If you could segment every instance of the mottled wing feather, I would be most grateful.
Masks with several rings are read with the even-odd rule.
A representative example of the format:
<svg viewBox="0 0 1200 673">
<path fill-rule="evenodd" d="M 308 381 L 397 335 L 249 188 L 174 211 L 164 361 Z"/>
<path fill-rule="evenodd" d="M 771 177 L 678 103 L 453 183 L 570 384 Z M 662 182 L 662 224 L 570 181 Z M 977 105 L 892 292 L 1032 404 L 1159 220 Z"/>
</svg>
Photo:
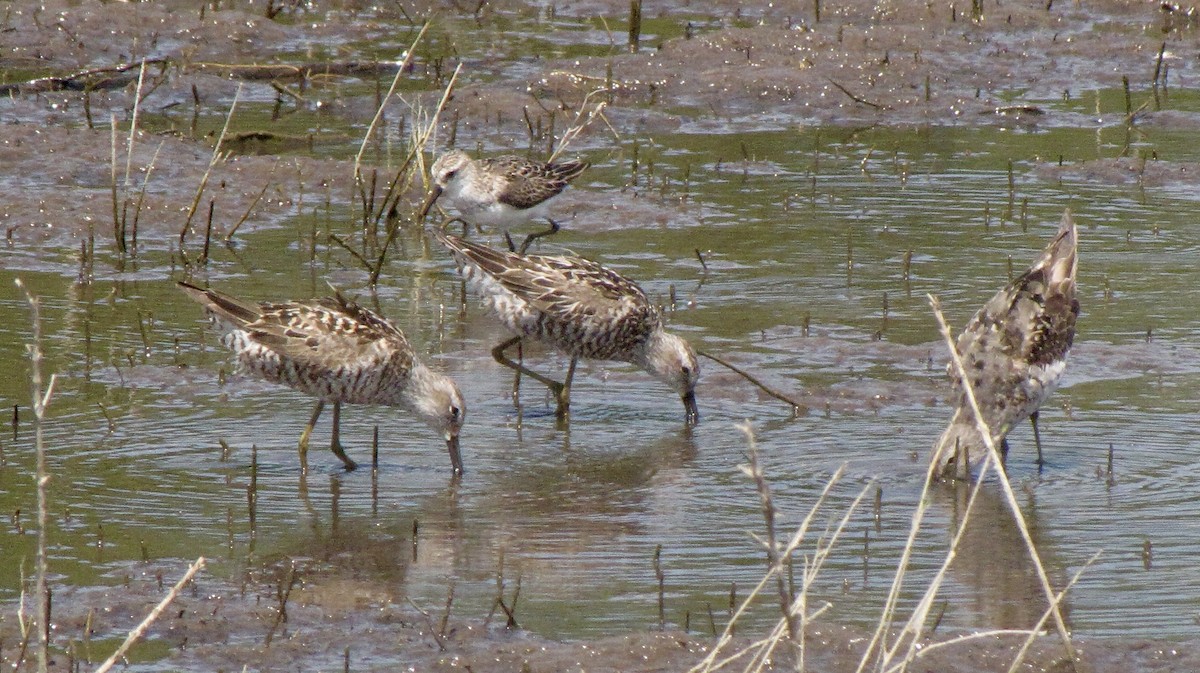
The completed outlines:
<svg viewBox="0 0 1200 673">
<path fill-rule="evenodd" d="M 523 256 L 479 245 L 448 234 L 437 232 L 437 237 L 460 261 L 472 264 L 493 278 L 513 294 L 553 319 L 565 322 L 580 322 L 583 318 L 619 319 L 626 313 L 652 314 L 655 310 L 643 291 L 633 282 L 597 263 L 578 257 Z"/>
<path fill-rule="evenodd" d="M 498 175 L 503 175 L 508 179 L 498 197 L 499 202 L 521 209 L 531 208 L 559 194 L 590 165 L 585 161 L 568 161 L 556 163 L 542 163 L 515 156 L 502 156 L 480 161 L 481 167 Z"/>
<path fill-rule="evenodd" d="M 1033 266 L 990 299 L 966 326 L 957 343 L 981 406 L 1001 436 L 1008 431 L 1007 424 L 1018 421 L 1033 411 L 1047 388 L 1053 389 L 1062 370 L 1054 365 L 1061 363 L 1072 345 L 1080 306 L 1076 297 L 1075 276 L 1076 253 L 1073 224 L 1066 218 L 1060 232 Z M 952 364 L 948 371 L 958 393 L 960 407 L 967 404 L 959 376 Z"/>
<path fill-rule="evenodd" d="M 409 367 L 413 357 L 412 350 L 401 332 L 379 316 L 340 297 L 276 304 L 262 304 L 262 317 L 244 328 L 251 339 L 280 353 L 299 365 L 331 370 L 375 367 L 396 357 L 407 358 Z"/>
</svg>

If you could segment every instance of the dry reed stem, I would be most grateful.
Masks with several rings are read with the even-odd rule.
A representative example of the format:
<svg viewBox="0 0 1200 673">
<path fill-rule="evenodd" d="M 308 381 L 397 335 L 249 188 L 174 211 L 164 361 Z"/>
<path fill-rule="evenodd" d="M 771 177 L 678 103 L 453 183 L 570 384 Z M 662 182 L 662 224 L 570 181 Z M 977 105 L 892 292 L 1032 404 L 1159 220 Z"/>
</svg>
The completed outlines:
<svg viewBox="0 0 1200 673">
<path fill-rule="evenodd" d="M 110 181 L 112 208 L 113 233 L 115 244 L 120 252 L 124 252 L 123 243 L 124 239 L 121 222 L 117 182 L 117 126 L 115 114 L 110 114 Z"/>
<path fill-rule="evenodd" d="M 768 637 L 756 641 L 747 646 L 720 659 L 724 648 L 732 639 L 735 626 L 751 604 L 770 582 L 785 571 L 785 562 L 805 540 L 818 512 L 827 501 L 834 486 L 839 482 L 845 471 L 844 464 L 830 478 L 787 544 L 778 555 L 779 562 L 772 565 L 755 586 L 742 600 L 708 655 L 689 670 L 689 673 L 706 673 L 717 670 L 750 656 L 745 671 L 760 671 L 770 660 L 770 656 L 779 643 L 793 631 L 789 626 L 789 621 L 800 616 L 799 630 L 802 644 L 802 632 L 804 627 L 828 608 L 828 604 L 809 614 L 805 612 L 807 608 L 807 592 L 837 539 L 848 524 L 851 516 L 873 485 L 869 483 L 848 507 L 827 544 L 820 546 L 802 576 L 801 590 L 792 600 Z M 753 431 L 747 424 L 738 424 L 738 429 L 744 432 L 753 445 Z M 742 466 L 742 472 L 752 475 L 753 469 Z M 802 664 L 802 655 L 796 660 Z"/>
<path fill-rule="evenodd" d="M 128 188 L 137 124 L 139 115 L 141 95 L 146 69 L 146 59 L 143 58 L 140 66 L 131 118 L 130 128 L 127 140 L 127 153 L 124 180 L 124 186 Z"/>
<path fill-rule="evenodd" d="M 818 538 L 816 550 L 811 560 L 806 558 L 805 567 L 801 576 L 801 587 L 788 608 L 788 615 L 801 617 L 798 633 L 785 632 L 786 620 L 780 620 L 774 628 L 765 648 L 757 656 L 758 664 L 752 671 L 760 671 L 770 660 L 775 648 L 785 635 L 798 641 L 797 671 L 803 671 L 805 639 L 805 630 L 808 624 L 832 605 L 828 603 L 810 614 L 807 609 L 808 593 L 830 552 L 849 523 L 851 517 L 866 496 L 875 486 L 873 482 L 866 485 L 846 509 L 828 541 L 824 545 Z M 797 534 L 784 551 L 784 559 L 791 557 L 807 533 L 816 511 L 814 506 L 798 529 Z M 830 480 L 823 491 L 820 502 L 824 501 L 833 485 L 839 481 L 845 470 L 843 464 Z"/>
<path fill-rule="evenodd" d="M 1062 600 L 1070 589 L 1074 586 L 1085 571 L 1098 560 L 1103 552 L 1097 551 L 1072 577 L 1068 583 L 1056 596 L 1054 601 L 1047 608 L 1022 645 L 1010 667 L 1007 673 L 1016 673 L 1024 659 L 1028 650 L 1032 645 L 1034 640 L 1042 631 L 1045 623 L 1054 612 L 1058 611 Z"/>
<path fill-rule="evenodd" d="M 880 670 L 886 669 L 898 651 L 905 643 L 905 636 L 911 634 L 908 640 L 909 649 L 900 670 L 905 666 L 916 647 L 937 595 L 957 554 L 958 547 L 969 525 L 970 517 L 988 470 L 992 464 L 992 456 L 988 455 L 981 466 L 979 479 L 972 484 L 965 511 L 951 540 L 947 553 L 933 578 L 929 581 L 921 598 L 890 648 L 881 644 Z M 935 483 L 934 470 L 938 462 L 935 456 L 930 462 L 921 499 L 922 504 L 927 501 L 929 488 Z M 898 567 L 896 580 L 892 589 L 898 593 L 908 566 L 906 562 Z M 906 553 L 909 545 L 915 544 L 915 536 L 919 530 L 921 519 L 915 517 L 909 540 L 906 544 Z M 890 625 L 895 611 L 894 601 L 891 610 L 881 617 L 881 626 Z"/>
<path fill-rule="evenodd" d="M 186 235 L 192 220 L 197 210 L 212 170 L 221 158 L 221 147 L 226 136 L 242 90 L 242 84 L 239 83 L 224 125 L 215 145 L 211 158 L 198 186 L 184 224 L 180 232 L 179 242 L 181 255 L 184 255 L 184 246 Z M 183 257 L 186 265 L 186 256 Z"/>
<path fill-rule="evenodd" d="M 237 231 L 249 218 L 253 210 L 261 200 L 270 186 L 273 175 L 279 164 L 279 158 L 273 164 L 263 187 L 241 217 L 229 231 L 223 236 L 223 241 L 226 245 L 230 244 L 233 236 Z"/>
<path fill-rule="evenodd" d="M 559 157 L 571 142 L 597 118 L 602 119 L 613 134 L 616 141 L 620 144 L 620 136 L 608 121 L 604 113 L 607 104 L 604 100 L 597 103 L 588 114 L 586 119 L 582 119 L 584 113 L 587 109 L 589 99 L 594 95 L 606 92 L 605 88 L 593 90 L 586 94 L 577 111 L 573 124 L 564 131 L 556 147 L 546 161 L 552 162 Z"/>
<path fill-rule="evenodd" d="M 413 124 L 413 150 L 418 158 L 418 165 L 424 178 L 426 173 L 422 160 L 422 154 L 430 139 L 436 132 L 440 115 L 448 102 L 457 79 L 464 65 L 460 62 L 452 74 L 440 100 L 428 122 L 422 129 L 419 124 Z"/>
<path fill-rule="evenodd" d="M 748 422 L 736 425 L 745 436 L 747 441 L 747 456 L 750 464 L 739 466 L 740 471 L 753 480 L 759 497 L 765 523 L 766 539 L 759 542 L 765 547 L 768 563 L 768 573 L 775 575 L 781 611 L 786 622 L 788 632 L 793 638 L 796 634 L 796 626 L 789 610 L 791 599 L 788 592 L 783 571 L 783 561 L 780 554 L 775 529 L 776 512 L 768 484 L 758 461 L 758 453 L 757 444 L 752 427 Z"/>
<path fill-rule="evenodd" d="M 886 647 L 883 643 L 886 638 L 887 631 L 893 620 L 907 568 L 908 568 L 925 513 L 928 508 L 930 488 L 934 482 L 934 467 L 937 460 L 931 460 L 923 487 L 914 510 L 908 536 L 897 565 L 897 570 L 887 597 L 876 629 L 868 643 L 855 673 L 862 673 L 875 650 L 877 646 L 882 649 Z M 947 557 L 939 573 L 943 575 L 955 553 L 957 536 L 947 553 Z M 964 521 L 968 518 L 971 510 L 970 503 L 973 503 L 979 487 L 980 479 L 971 495 Z M 980 473 L 986 471 L 989 462 L 985 461 Z M 960 531 L 966 528 L 962 525 Z"/>
<path fill-rule="evenodd" d="M 698 350 L 697 354 L 712 360 L 738 374 L 770 396 L 784 402 L 792 407 L 793 415 L 798 415 L 800 411 L 806 408 L 806 405 L 768 386 L 756 377 L 720 357 L 714 355 L 706 351 Z"/>
<path fill-rule="evenodd" d="M 52 374 L 44 392 L 42 388 L 42 368 L 40 300 L 29 291 L 21 279 L 17 278 L 14 283 L 25 295 L 31 309 L 31 317 L 33 342 L 27 346 L 31 362 L 31 373 L 30 377 L 35 431 L 37 515 L 38 527 L 35 597 L 37 604 L 37 621 L 39 634 L 38 665 L 39 673 L 44 673 L 48 670 L 49 632 L 49 612 L 47 544 L 48 508 L 47 504 L 46 485 L 50 478 L 47 473 L 43 433 L 44 415 L 54 390 L 57 374 Z"/>
<path fill-rule="evenodd" d="M 134 211 L 134 225 L 132 235 L 130 242 L 136 250 L 137 244 L 137 237 L 138 223 L 143 206 L 145 197 L 148 187 L 148 183 L 156 163 L 161 150 L 166 141 L 162 140 L 159 144 L 154 153 L 149 164 L 147 166 L 143 181 L 138 195 L 138 199 Z M 122 231 L 124 234 L 124 222 L 122 225 Z"/>
<path fill-rule="evenodd" d="M 430 138 L 434 134 L 441 114 L 449 100 L 458 77 L 464 64 L 459 63 L 452 75 L 426 127 L 422 129 L 415 123 L 413 132 L 412 145 L 404 164 L 406 168 L 415 161 L 421 175 L 425 175 L 422 158 L 422 154 Z M 399 233 L 400 228 L 398 222 L 394 222 L 388 228 L 387 236 L 379 252 L 379 256 L 375 265 L 370 274 L 369 285 L 375 286 L 382 271 L 388 250 Z"/>
<path fill-rule="evenodd" d="M 369 141 L 389 101 L 397 89 L 398 84 L 406 69 L 411 63 L 416 47 L 430 26 L 430 21 L 426 20 L 417 35 L 404 55 L 396 74 L 387 93 L 382 99 L 376 112 L 365 133 L 354 163 L 354 174 L 357 180 L 361 174 L 360 169 L 362 157 L 366 150 Z"/>
<path fill-rule="evenodd" d="M 1038 632 L 1033 629 L 997 629 L 965 634 L 946 640 L 924 645 L 918 654 L 918 658 L 927 654 L 931 651 L 935 651 L 974 640 L 1010 635 L 1038 636 Z M 888 670 L 889 672 L 901 670 L 903 666 L 908 666 L 908 661 Z"/>
<path fill-rule="evenodd" d="M 21 637 L 17 655 L 13 658 L 11 666 L 14 671 L 18 671 L 23 663 L 27 652 L 28 645 L 32 635 L 33 617 L 27 617 L 25 611 L 27 579 L 25 572 L 24 557 L 19 563 L 20 593 L 17 608 L 18 625 Z"/>
<path fill-rule="evenodd" d="M 206 561 L 204 557 L 199 557 L 189 568 L 182 578 L 174 585 L 170 591 L 127 636 L 125 640 L 112 655 L 97 668 L 95 673 L 106 673 L 129 649 L 145 632 L 193 578 L 205 565 Z"/>
</svg>

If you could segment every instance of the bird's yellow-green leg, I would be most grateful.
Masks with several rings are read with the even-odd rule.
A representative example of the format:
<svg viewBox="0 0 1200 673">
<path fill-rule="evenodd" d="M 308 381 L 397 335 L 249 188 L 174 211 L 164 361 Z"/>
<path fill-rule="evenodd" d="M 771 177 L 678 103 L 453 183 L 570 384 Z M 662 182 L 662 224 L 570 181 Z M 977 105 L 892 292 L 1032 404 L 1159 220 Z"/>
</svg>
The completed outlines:
<svg viewBox="0 0 1200 673">
<path fill-rule="evenodd" d="M 569 387 L 529 369 L 522 364 L 513 361 L 504 354 L 506 350 L 521 341 L 521 337 L 515 336 L 491 349 L 492 355 L 497 362 L 518 372 L 528 376 L 546 385 L 554 394 L 557 404 L 556 415 L 560 418 L 565 417 L 568 408 L 563 403 L 565 389 L 569 397 Z M 568 376 L 574 375 L 574 358 Z"/>
<path fill-rule="evenodd" d="M 307 472 L 308 467 L 307 460 L 307 453 L 310 438 L 316 423 L 323 411 L 324 401 L 318 400 L 310 419 L 300 437 L 298 445 L 298 450 L 302 472 Z"/>
<path fill-rule="evenodd" d="M 1039 412 L 1036 410 L 1030 414 L 1030 420 L 1032 425 L 1037 453 L 1037 459 L 1036 464 L 1040 467 L 1044 465 L 1044 461 L 1040 441 L 1040 437 L 1038 427 Z"/>
<path fill-rule="evenodd" d="M 357 463 L 348 457 L 340 443 L 340 402 L 334 402 L 333 413 L 333 428 L 330 450 L 344 463 L 347 472 L 357 468 Z"/>
</svg>

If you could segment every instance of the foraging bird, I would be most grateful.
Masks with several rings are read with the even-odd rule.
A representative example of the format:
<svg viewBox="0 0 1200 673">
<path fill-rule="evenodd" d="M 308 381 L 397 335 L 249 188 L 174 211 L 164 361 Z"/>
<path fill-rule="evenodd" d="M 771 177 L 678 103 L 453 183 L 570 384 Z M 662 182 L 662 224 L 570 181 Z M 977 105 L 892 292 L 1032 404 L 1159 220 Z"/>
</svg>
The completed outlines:
<svg viewBox="0 0 1200 673">
<path fill-rule="evenodd" d="M 326 402 L 334 403 L 331 449 L 350 471 L 357 466 L 346 454 L 340 443 L 340 404 L 380 404 L 405 408 L 439 433 L 446 442 L 455 475 L 463 473 L 458 438 L 465 416 L 465 402 L 453 379 L 430 370 L 417 360 L 413 349 L 401 331 L 384 318 L 340 296 L 303 301 L 251 304 L 217 291 L 179 282 L 180 288 L 191 298 L 204 306 L 211 320 L 222 330 L 221 342 L 235 353 L 240 369 L 272 382 L 284 384 L 319 399 L 300 439 L 298 448 L 302 469 L 306 471 L 308 441 Z"/>
<path fill-rule="evenodd" d="M 444 195 L 459 212 L 464 220 L 477 225 L 497 226 L 503 229 L 539 217 L 547 217 L 550 229 L 528 235 L 518 251 L 523 255 L 533 240 L 559 231 L 559 224 L 545 215 L 549 203 L 589 166 L 587 162 L 575 160 L 560 162 L 538 162 L 516 156 L 502 156 L 489 159 L 473 160 L 462 150 L 453 150 L 439 157 L 431 168 L 433 185 L 416 219 L 422 221 L 439 197 Z"/>
<path fill-rule="evenodd" d="M 1080 307 L 1076 294 L 1077 231 L 1069 210 L 1064 213 L 1056 236 L 1029 269 L 1004 287 L 971 319 L 956 342 L 983 417 L 1004 457 L 1007 453 L 1007 435 L 1013 426 L 1029 417 L 1033 425 L 1039 467 L 1043 461 L 1037 426 L 1038 409 L 1058 386 L 1065 368 L 1067 354 L 1073 342 Z M 972 453 L 977 457 L 986 451 L 960 377 L 952 362 L 948 369 L 955 391 L 955 415 L 935 446 L 933 456 L 938 463 L 935 475 L 946 478 L 967 479 Z"/>
<path fill-rule="evenodd" d="M 634 282 L 601 265 L 579 257 L 526 255 L 496 250 L 435 230 L 434 237 L 453 254 L 461 273 L 485 301 L 491 310 L 516 336 L 495 347 L 491 353 L 498 362 L 547 385 L 555 394 L 557 403 L 556 415 L 561 419 L 568 413 L 570 388 L 578 358 L 614 360 L 636 364 L 671 387 L 680 395 L 685 407 L 685 420 L 690 426 L 699 420 L 694 390 L 700 373 L 696 354 L 686 340 L 665 331 L 660 312 Z M 507 358 L 503 352 L 526 337 L 531 337 L 552 345 L 572 358 L 564 383 L 556 382 Z"/>
</svg>

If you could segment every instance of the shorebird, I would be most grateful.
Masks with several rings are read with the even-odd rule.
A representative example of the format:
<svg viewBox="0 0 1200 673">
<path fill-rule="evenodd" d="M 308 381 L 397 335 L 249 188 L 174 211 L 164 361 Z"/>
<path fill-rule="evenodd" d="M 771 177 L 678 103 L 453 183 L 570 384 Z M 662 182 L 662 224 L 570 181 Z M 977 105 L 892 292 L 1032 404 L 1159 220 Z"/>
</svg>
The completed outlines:
<svg viewBox="0 0 1200 673">
<path fill-rule="evenodd" d="M 402 332 L 384 318 L 340 296 L 302 301 L 252 304 L 217 291 L 179 281 L 180 288 L 191 298 L 204 306 L 207 314 L 222 331 L 221 343 L 234 352 L 240 369 L 275 383 L 283 384 L 319 399 L 300 438 L 298 448 L 302 469 L 307 471 L 308 441 L 326 402 L 333 402 L 332 451 L 351 471 L 358 466 L 346 454 L 339 440 L 341 403 L 378 404 L 405 408 L 439 433 L 446 442 L 455 475 L 463 473 L 458 438 L 465 416 L 465 402 L 456 384 L 450 378 L 432 371 L 417 360 L 414 351 Z"/>
<path fill-rule="evenodd" d="M 1039 467 L 1043 461 L 1037 425 L 1039 408 L 1057 387 L 1065 369 L 1067 355 L 1073 341 L 1080 306 L 1076 297 L 1077 229 L 1068 209 L 1063 215 L 1058 232 L 1036 262 L 989 300 L 968 323 L 956 342 L 982 414 L 1004 458 L 1008 452 L 1007 433 L 1018 423 L 1029 417 L 1033 427 Z M 948 369 L 954 388 L 956 409 L 951 422 L 934 447 L 934 460 L 938 461 L 936 474 L 945 478 L 967 479 L 972 453 L 977 457 L 987 450 L 975 426 L 975 418 L 953 362 Z"/>
<path fill-rule="evenodd" d="M 590 165 L 586 162 L 577 160 L 558 162 L 539 162 L 516 156 L 503 156 L 487 159 L 473 160 L 462 150 L 453 150 L 439 157 L 431 168 L 433 185 L 417 217 L 421 222 L 442 194 L 457 209 L 464 220 L 477 225 L 495 226 L 506 230 L 510 227 L 538 217 L 545 217 L 550 225 L 549 229 L 528 235 L 518 250 L 509 242 L 510 248 L 523 254 L 535 239 L 558 232 L 559 224 L 545 215 L 550 202 Z"/>
<path fill-rule="evenodd" d="M 434 237 L 453 254 L 461 273 L 514 336 L 493 348 L 492 355 L 498 362 L 547 385 L 557 397 L 556 415 L 561 419 L 567 416 L 571 384 L 578 358 L 624 361 L 636 364 L 671 387 L 681 396 L 685 409 L 685 422 L 691 426 L 699 420 L 694 391 L 699 375 L 697 356 L 686 340 L 664 330 L 661 314 L 636 283 L 597 263 L 579 257 L 527 255 L 496 250 L 435 229 Z M 564 383 L 559 383 L 505 357 L 505 351 L 527 336 L 549 344 L 572 357 Z"/>
</svg>

